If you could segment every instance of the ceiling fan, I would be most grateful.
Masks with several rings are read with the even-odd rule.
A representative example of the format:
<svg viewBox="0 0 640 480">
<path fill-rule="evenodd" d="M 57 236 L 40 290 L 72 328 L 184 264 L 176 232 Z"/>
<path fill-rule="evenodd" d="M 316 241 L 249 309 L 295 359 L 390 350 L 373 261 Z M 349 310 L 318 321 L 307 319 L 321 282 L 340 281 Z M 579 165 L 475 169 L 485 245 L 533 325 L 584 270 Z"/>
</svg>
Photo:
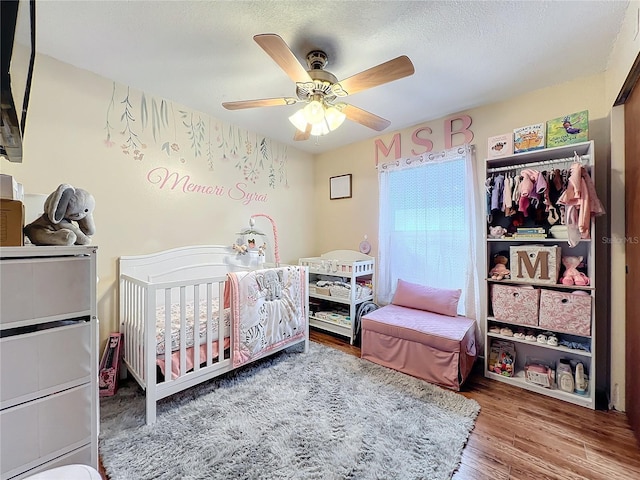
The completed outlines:
<svg viewBox="0 0 640 480">
<path fill-rule="evenodd" d="M 296 97 L 287 97 L 225 102 L 221 105 L 228 110 L 287 105 L 306 103 L 305 107 L 288 118 L 297 128 L 294 140 L 306 140 L 312 135 L 323 135 L 337 128 L 347 118 L 379 132 L 390 126 L 390 121 L 357 107 L 342 102 L 338 99 L 414 74 L 415 70 L 411 60 L 406 56 L 401 56 L 373 67 L 340 81 L 331 73 L 323 68 L 329 63 L 326 53 L 320 50 L 314 50 L 308 53 L 306 58 L 308 70 L 303 67 L 282 38 L 275 34 L 260 34 L 253 37 L 256 42 L 284 71 L 296 84 Z"/>
</svg>

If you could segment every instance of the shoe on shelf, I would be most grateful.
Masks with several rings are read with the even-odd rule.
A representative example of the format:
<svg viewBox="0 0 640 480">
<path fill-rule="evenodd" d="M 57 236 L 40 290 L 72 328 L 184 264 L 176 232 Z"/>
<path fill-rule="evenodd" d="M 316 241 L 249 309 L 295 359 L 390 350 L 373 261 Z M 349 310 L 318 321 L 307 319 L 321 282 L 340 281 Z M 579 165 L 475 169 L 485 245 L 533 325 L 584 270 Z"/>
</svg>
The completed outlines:
<svg viewBox="0 0 640 480">
<path fill-rule="evenodd" d="M 528 334 L 525 336 L 525 340 L 531 342 L 536 342 L 537 340 L 536 336 L 532 334 Z"/>
<path fill-rule="evenodd" d="M 547 336 L 543 334 L 539 334 L 537 337 L 537 343 L 544 344 L 548 343 L 547 342 Z"/>
<path fill-rule="evenodd" d="M 491 327 L 490 325 L 489 332 L 492 333 L 499 334 L 501 329 L 500 328 L 500 327 L 496 325 L 492 325 Z"/>
<path fill-rule="evenodd" d="M 505 327 L 500 330 L 500 334 L 506 336 L 512 337 L 513 336 L 513 332 L 509 327 Z"/>
<path fill-rule="evenodd" d="M 547 344 L 551 346 L 558 346 L 558 338 L 553 334 L 552 334 L 547 337 Z"/>
<path fill-rule="evenodd" d="M 514 334 L 514 338 L 518 339 L 523 340 L 525 339 L 525 335 L 524 331 L 520 330 L 515 333 Z"/>
</svg>

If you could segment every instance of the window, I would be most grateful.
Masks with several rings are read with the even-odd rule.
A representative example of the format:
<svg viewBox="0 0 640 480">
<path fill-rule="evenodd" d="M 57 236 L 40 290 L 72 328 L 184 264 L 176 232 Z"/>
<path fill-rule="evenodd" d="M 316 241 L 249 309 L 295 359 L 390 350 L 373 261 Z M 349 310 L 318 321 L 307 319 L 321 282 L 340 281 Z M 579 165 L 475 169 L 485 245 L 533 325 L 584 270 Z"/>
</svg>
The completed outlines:
<svg viewBox="0 0 640 480">
<path fill-rule="evenodd" d="M 378 300 L 382 303 L 390 303 L 398 279 L 435 287 L 463 290 L 457 313 L 469 316 L 470 310 L 475 314 L 475 308 L 468 309 L 468 294 L 475 305 L 475 282 L 470 282 L 469 277 L 475 276 L 475 221 L 470 221 L 476 214 L 473 202 L 468 201 L 475 196 L 475 174 L 472 169 L 471 156 L 467 149 L 456 148 L 451 151 L 380 165 L 379 271 L 377 282 Z"/>
</svg>

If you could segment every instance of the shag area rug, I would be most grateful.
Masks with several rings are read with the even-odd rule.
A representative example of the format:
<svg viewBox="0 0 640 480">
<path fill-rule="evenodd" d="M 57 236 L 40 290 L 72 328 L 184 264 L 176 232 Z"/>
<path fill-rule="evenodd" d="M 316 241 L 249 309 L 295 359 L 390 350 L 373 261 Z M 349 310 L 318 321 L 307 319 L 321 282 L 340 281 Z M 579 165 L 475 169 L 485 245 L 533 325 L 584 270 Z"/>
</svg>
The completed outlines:
<svg viewBox="0 0 640 480">
<path fill-rule="evenodd" d="M 134 381 L 126 381 L 115 396 L 101 398 L 101 428 L 99 449 L 105 469 L 111 480 L 180 479 L 287 479 L 399 479 L 449 480 L 459 464 L 462 452 L 480 409 L 478 403 L 461 395 L 311 341 L 308 354 L 298 345 L 158 402 L 157 423 L 146 427 L 143 392 Z"/>
</svg>

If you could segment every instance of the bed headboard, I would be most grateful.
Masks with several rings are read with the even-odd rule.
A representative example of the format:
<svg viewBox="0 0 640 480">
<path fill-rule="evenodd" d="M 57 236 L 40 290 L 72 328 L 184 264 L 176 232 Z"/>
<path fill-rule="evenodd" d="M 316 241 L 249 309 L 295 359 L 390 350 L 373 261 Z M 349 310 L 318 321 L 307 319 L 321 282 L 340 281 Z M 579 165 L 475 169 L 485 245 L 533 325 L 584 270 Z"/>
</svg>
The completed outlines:
<svg viewBox="0 0 640 480">
<path fill-rule="evenodd" d="M 240 255 L 229 246 L 217 245 L 202 245 L 182 247 L 149 254 L 130 256 L 123 256 L 119 258 L 119 273 L 147 282 L 154 283 L 223 276 L 230 272 L 261 268 L 265 257 L 258 257 L 258 252 L 250 252 Z"/>
</svg>

